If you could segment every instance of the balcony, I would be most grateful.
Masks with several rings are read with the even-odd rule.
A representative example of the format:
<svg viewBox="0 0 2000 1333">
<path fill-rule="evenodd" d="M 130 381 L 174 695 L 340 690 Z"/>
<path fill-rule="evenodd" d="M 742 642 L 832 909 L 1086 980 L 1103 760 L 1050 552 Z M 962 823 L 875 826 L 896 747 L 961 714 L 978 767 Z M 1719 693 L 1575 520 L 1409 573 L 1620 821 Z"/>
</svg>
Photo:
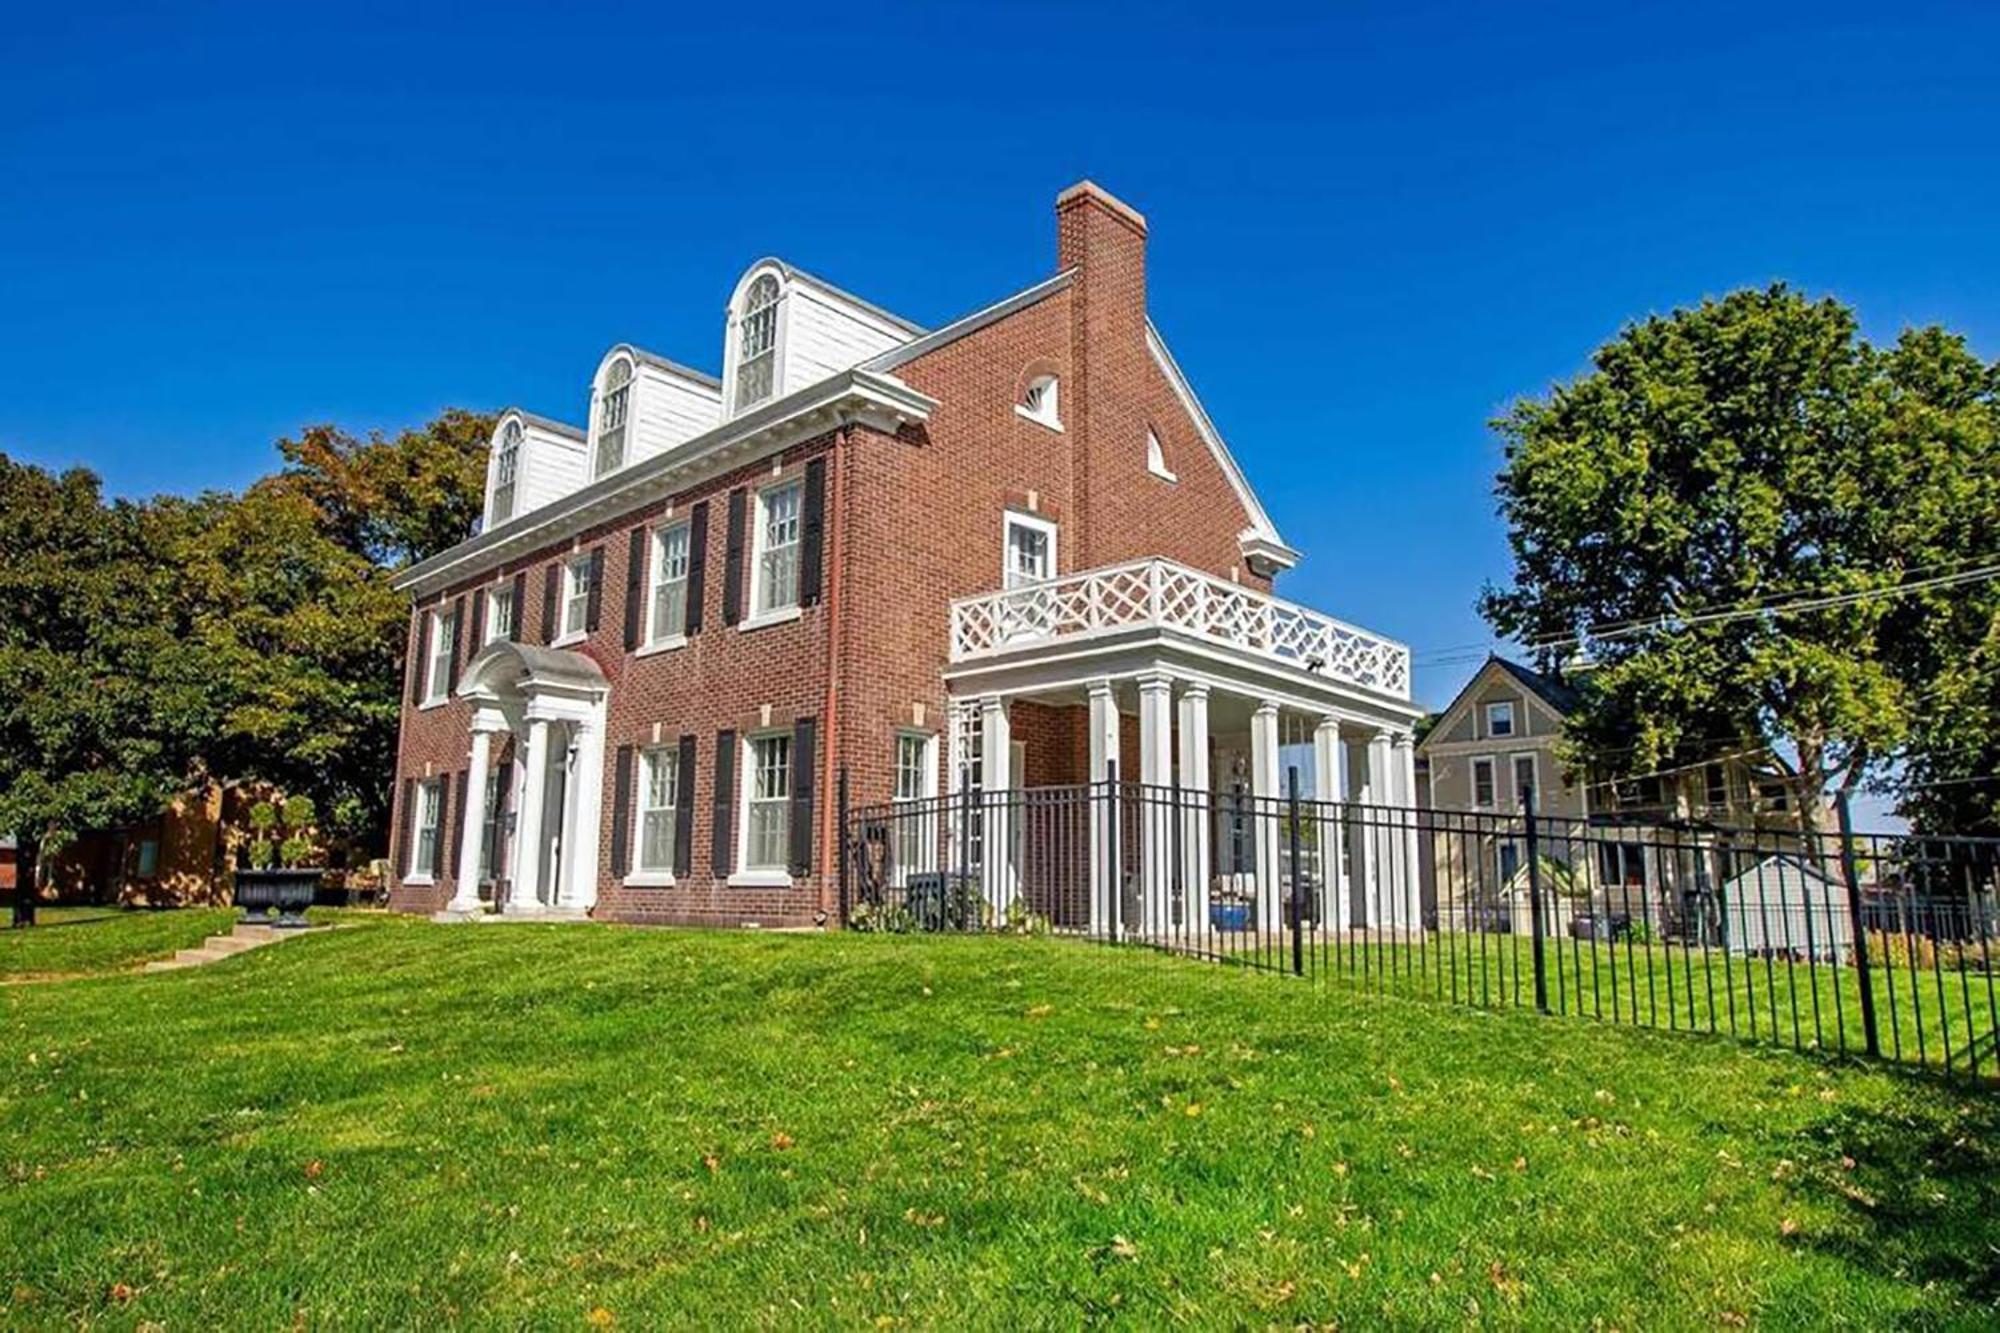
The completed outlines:
<svg viewBox="0 0 2000 1333">
<path fill-rule="evenodd" d="M 1058 579 L 960 599 L 951 605 L 950 661 L 960 664 L 1037 647 L 1134 630 L 1166 631 L 1247 653 L 1286 666 L 1405 701 L 1411 697 L 1409 648 L 1308 609 L 1163 559 L 1150 559 L 1068 575 Z"/>
</svg>

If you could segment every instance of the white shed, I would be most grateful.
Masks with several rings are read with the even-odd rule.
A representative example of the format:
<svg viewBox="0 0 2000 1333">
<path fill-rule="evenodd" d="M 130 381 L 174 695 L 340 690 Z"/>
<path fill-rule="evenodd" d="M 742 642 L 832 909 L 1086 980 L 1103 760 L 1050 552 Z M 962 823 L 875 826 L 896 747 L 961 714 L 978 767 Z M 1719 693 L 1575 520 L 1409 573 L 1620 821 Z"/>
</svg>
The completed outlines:
<svg viewBox="0 0 2000 1333">
<path fill-rule="evenodd" d="M 1727 881 L 1721 891 L 1728 949 L 1742 955 L 1811 958 L 1837 963 L 1846 962 L 1853 943 L 1852 919 L 1845 885 L 1789 854 L 1770 856 Z"/>
</svg>

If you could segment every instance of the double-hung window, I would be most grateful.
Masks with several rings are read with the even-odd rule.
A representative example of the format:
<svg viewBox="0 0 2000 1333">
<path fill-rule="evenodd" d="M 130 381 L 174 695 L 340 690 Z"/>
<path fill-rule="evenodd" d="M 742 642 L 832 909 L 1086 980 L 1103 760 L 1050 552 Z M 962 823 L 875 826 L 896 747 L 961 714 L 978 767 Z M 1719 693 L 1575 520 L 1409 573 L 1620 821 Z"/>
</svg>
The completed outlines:
<svg viewBox="0 0 2000 1333">
<path fill-rule="evenodd" d="M 1515 734 L 1514 704 L 1510 701 L 1502 701 L 1486 704 L 1487 734 L 1491 737 L 1507 737 Z"/>
<path fill-rule="evenodd" d="M 600 395 L 597 445 L 594 475 L 600 476 L 623 465 L 626 451 L 626 432 L 632 377 L 632 363 L 622 357 L 613 362 L 606 374 Z"/>
<path fill-rule="evenodd" d="M 428 779 L 417 784 L 416 791 L 417 808 L 414 821 L 414 844 L 411 866 L 413 876 L 433 879 L 437 873 L 440 847 L 440 820 L 443 779 Z"/>
<path fill-rule="evenodd" d="M 565 564 L 564 587 L 563 637 L 581 636 L 587 631 L 592 559 L 588 552 L 571 557 Z"/>
<path fill-rule="evenodd" d="M 485 782 L 483 815 L 480 841 L 478 877 L 482 881 L 489 881 L 495 878 L 501 832 L 503 826 L 500 808 L 502 793 L 499 771 L 489 771 Z"/>
<path fill-rule="evenodd" d="M 428 614 L 429 640 L 425 697 L 426 704 L 440 702 L 448 697 L 451 686 L 453 647 L 456 629 L 455 616 L 450 610 L 441 609 Z"/>
<path fill-rule="evenodd" d="M 934 866 L 937 817 L 934 799 L 936 795 L 936 738 L 928 733 L 902 732 L 896 738 L 893 802 L 895 825 L 894 853 L 898 884 L 911 872 L 929 870 Z"/>
<path fill-rule="evenodd" d="M 513 517 L 520 450 L 524 431 L 519 420 L 510 418 L 503 429 L 495 464 L 495 479 L 491 506 L 492 522 L 497 525 Z"/>
<path fill-rule="evenodd" d="M 654 875 L 671 874 L 675 858 L 676 808 L 678 784 L 678 751 L 676 747 L 662 746 L 642 750 L 640 757 L 640 778 L 638 794 L 637 846 L 634 861 L 639 872 Z"/>
<path fill-rule="evenodd" d="M 1009 512 L 1004 519 L 1003 565 L 1003 587 L 1009 594 L 1002 603 L 1002 639 L 1032 637 L 1051 632 L 1055 613 L 1055 599 L 1046 585 L 1056 576 L 1056 524 L 1039 517 Z"/>
<path fill-rule="evenodd" d="M 1474 758 L 1472 765 L 1474 806 L 1489 809 L 1496 804 L 1495 783 L 1495 764 L 1492 758 Z"/>
<path fill-rule="evenodd" d="M 802 483 L 792 480 L 758 492 L 752 604 L 754 615 L 767 615 L 792 608 L 798 603 L 802 497 Z"/>
<path fill-rule="evenodd" d="M 516 613 L 512 585 L 504 584 L 487 592 L 488 601 L 485 629 L 485 642 L 489 643 L 511 639 L 514 629 L 514 618 Z"/>
<path fill-rule="evenodd" d="M 751 738 L 748 743 L 749 782 L 745 784 L 747 805 L 745 867 L 749 871 L 785 871 L 789 866 L 790 814 L 792 790 L 791 737 L 785 733 Z"/>
<path fill-rule="evenodd" d="M 1518 754 L 1512 757 L 1512 770 L 1514 785 L 1514 798 L 1517 804 L 1525 806 L 1533 793 L 1539 805 L 1539 784 L 1537 780 L 1537 760 L 1533 754 Z"/>
<path fill-rule="evenodd" d="M 690 528 L 683 523 L 657 531 L 654 536 L 653 582 L 650 606 L 649 643 L 658 643 L 678 638 L 685 634 L 690 560 Z"/>
</svg>

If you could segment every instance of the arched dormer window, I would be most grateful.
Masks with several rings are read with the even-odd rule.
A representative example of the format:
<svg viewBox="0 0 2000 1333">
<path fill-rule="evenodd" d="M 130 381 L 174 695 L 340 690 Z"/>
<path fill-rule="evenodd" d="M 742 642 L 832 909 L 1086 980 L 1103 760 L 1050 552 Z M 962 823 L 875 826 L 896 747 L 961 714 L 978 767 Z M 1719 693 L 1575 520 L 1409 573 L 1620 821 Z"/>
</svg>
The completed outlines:
<svg viewBox="0 0 2000 1333">
<path fill-rule="evenodd" d="M 776 385 L 776 352 L 778 304 L 781 293 L 780 284 L 774 275 L 767 273 L 757 277 L 746 294 L 738 326 L 735 410 L 740 412 L 770 397 Z"/>
<path fill-rule="evenodd" d="M 632 365 L 629 359 L 620 357 L 613 361 L 605 374 L 599 397 L 598 423 L 594 475 L 601 476 L 622 465 L 626 452 L 626 432 L 632 376 Z"/>
<path fill-rule="evenodd" d="M 1036 374 L 1030 378 L 1016 409 L 1021 416 L 1055 430 L 1061 430 L 1059 395 L 1059 380 L 1054 374 Z"/>
<path fill-rule="evenodd" d="M 496 456 L 491 508 L 491 523 L 496 525 L 513 517 L 516 496 L 516 488 L 523 431 L 520 419 L 510 417 L 502 428 Z"/>
</svg>

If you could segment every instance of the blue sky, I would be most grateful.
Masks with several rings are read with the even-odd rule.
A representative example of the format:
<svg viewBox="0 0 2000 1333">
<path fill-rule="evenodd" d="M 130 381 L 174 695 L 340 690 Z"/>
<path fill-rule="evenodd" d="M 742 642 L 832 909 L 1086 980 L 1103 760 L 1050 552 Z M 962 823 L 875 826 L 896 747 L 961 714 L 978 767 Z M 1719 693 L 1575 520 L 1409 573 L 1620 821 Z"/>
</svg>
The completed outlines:
<svg viewBox="0 0 2000 1333">
<path fill-rule="evenodd" d="M 0 127 L 0 450 L 49 465 L 88 464 L 119 494 L 239 486 L 273 465 L 272 440 L 311 420 L 394 429 L 449 405 L 527 407 L 579 421 L 597 357 L 619 339 L 716 369 L 725 296 L 747 262 L 774 252 L 926 325 L 944 322 L 1052 271 L 1054 193 L 1089 175 L 1149 214 L 1151 310 L 1287 537 L 1308 554 L 1286 593 L 1414 645 L 1422 699 L 1440 705 L 1472 668 L 1451 651 L 1486 640 L 1471 603 L 1507 566 L 1489 486 L 1500 452 L 1484 423 L 1509 400 L 1572 374 L 1628 318 L 1778 277 L 1854 303 L 1871 335 L 1942 321 L 2000 357 L 2000 6 L 1532 6 L 1105 7 L 516 7 L 23 7 L 10 14 Z"/>
</svg>

